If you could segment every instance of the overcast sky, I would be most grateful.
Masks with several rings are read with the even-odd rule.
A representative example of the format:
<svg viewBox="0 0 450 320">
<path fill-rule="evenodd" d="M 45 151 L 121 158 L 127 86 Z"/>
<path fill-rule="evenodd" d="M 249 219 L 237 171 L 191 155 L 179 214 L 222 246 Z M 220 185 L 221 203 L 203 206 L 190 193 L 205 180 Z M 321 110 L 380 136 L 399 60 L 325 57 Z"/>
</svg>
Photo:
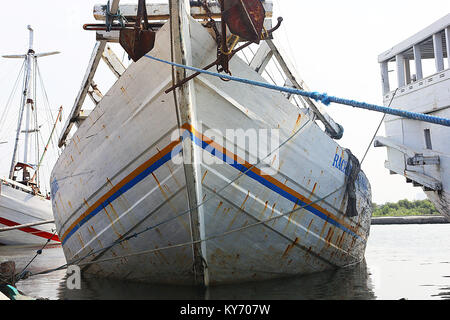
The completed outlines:
<svg viewBox="0 0 450 320">
<path fill-rule="evenodd" d="M 419 1 L 415 0 L 393 0 L 363 1 L 359 0 L 323 1 L 275 0 L 275 15 L 282 15 L 284 19 L 282 30 L 276 34 L 297 67 L 300 75 L 313 91 L 326 92 L 331 95 L 382 105 L 381 81 L 377 56 L 450 12 L 450 0 Z M 28 45 L 28 23 L 35 29 L 35 52 L 61 51 L 60 55 L 41 58 L 39 64 L 51 105 L 55 112 L 62 104 L 67 118 L 76 97 L 95 43 L 95 33 L 82 30 L 82 24 L 96 22 L 92 14 L 93 4 L 106 3 L 106 0 L 80 0 L 76 1 L 52 0 L 23 0 L 19 1 L 2 1 L 2 19 L 0 55 L 6 54 L 25 53 Z M 424 198 L 422 190 L 406 184 L 403 176 L 393 176 L 383 167 L 387 152 L 382 148 L 372 148 L 363 166 L 372 186 L 373 201 L 377 203 L 394 202 L 406 198 L 411 200 Z M 330 115 L 345 128 L 344 138 L 338 142 L 345 148 L 350 148 L 357 157 L 361 159 L 383 114 L 334 104 L 327 107 Z M 8 98 L 21 66 L 21 60 L 9 60 L 0 58 L 0 114 Z M 96 81 L 104 94 L 115 79 L 101 62 Z M 11 156 L 7 145 L 0 145 L 0 176 L 7 176 Z M 137 3 L 137 0 L 122 0 L 122 3 Z M 385 134 L 383 126 L 378 135 Z M 161 0 L 148 2 L 165 2 Z"/>
</svg>

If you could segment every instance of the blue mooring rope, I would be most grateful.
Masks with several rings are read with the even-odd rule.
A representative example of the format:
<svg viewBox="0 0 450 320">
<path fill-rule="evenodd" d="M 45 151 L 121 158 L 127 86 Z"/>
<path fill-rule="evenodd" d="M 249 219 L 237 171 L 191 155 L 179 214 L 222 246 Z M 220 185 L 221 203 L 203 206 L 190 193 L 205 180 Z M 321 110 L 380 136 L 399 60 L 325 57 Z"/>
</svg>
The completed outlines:
<svg viewBox="0 0 450 320">
<path fill-rule="evenodd" d="M 379 112 L 387 114 L 394 115 L 410 119 L 423 121 L 450 127 L 450 119 L 413 112 L 385 107 L 358 101 L 346 99 L 330 96 L 325 93 L 311 92 L 294 88 L 282 87 L 266 83 L 256 81 L 213 72 L 164 60 L 146 54 L 145 57 L 167 64 L 178 67 L 213 76 L 238 82 L 270 89 L 308 97 L 321 102 L 328 106 L 331 102 Z"/>
</svg>

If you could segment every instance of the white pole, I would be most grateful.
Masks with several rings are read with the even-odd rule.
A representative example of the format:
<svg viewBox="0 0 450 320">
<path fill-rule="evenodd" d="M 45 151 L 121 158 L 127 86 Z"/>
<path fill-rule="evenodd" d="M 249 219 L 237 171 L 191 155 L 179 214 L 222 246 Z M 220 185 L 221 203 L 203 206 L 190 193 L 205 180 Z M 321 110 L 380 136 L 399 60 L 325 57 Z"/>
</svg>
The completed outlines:
<svg viewBox="0 0 450 320">
<path fill-rule="evenodd" d="M 22 228 L 36 226 L 41 225 L 54 223 L 56 221 L 54 220 L 45 220 L 47 221 L 42 221 L 31 223 L 25 224 L 9 227 L 0 228 L 0 232 L 2 232 L 14 230 Z"/>
<path fill-rule="evenodd" d="M 405 74 L 406 84 L 410 84 L 411 82 L 411 77 L 410 64 L 410 60 L 408 59 L 404 59 L 405 70 Z"/>
<path fill-rule="evenodd" d="M 28 163 L 29 140 L 30 126 L 30 120 L 32 111 L 33 99 L 33 93 L 34 57 L 33 43 L 34 37 L 34 32 L 30 25 L 28 25 L 29 35 L 29 49 L 27 54 L 29 74 L 29 86 L 25 89 L 27 94 L 26 97 L 26 104 L 25 108 L 26 114 L 25 128 L 24 151 L 24 155 L 23 160 L 25 164 Z M 26 172 L 23 168 L 23 175 L 24 173 L 23 181 L 27 180 L 26 179 Z"/>
<path fill-rule="evenodd" d="M 437 33 L 433 35 L 433 40 L 434 54 L 435 58 L 436 72 L 440 72 L 444 70 L 443 50 L 441 33 Z"/>
<path fill-rule="evenodd" d="M 16 159 L 19 140 L 21 128 L 22 127 L 23 115 L 25 110 L 25 106 L 27 102 L 28 94 L 28 89 L 30 80 L 31 72 L 31 66 L 32 60 L 31 56 L 33 41 L 33 30 L 29 25 L 27 30 L 30 30 L 29 45 L 29 51 L 25 57 L 26 71 L 24 77 L 25 77 L 24 82 L 24 86 L 22 91 L 23 93 L 21 105 L 17 127 L 15 143 L 11 164 L 9 178 L 14 181 L 14 170 L 16 163 Z"/>
<path fill-rule="evenodd" d="M 402 54 L 398 54 L 396 57 L 397 74 L 398 82 L 398 86 L 399 88 L 405 86 L 406 83 L 405 78 L 405 60 Z"/>
<path fill-rule="evenodd" d="M 388 61 L 385 61 L 380 64 L 382 80 L 383 95 L 384 95 L 390 92 L 390 87 L 388 69 Z"/>
<path fill-rule="evenodd" d="M 34 36 L 33 34 L 33 30 L 29 24 L 27 27 L 27 28 L 30 32 L 29 33 L 29 50 L 33 50 L 33 40 Z"/>
<path fill-rule="evenodd" d="M 414 45 L 413 48 L 415 64 L 416 72 L 416 79 L 419 80 L 423 79 L 423 72 L 421 56 L 421 51 L 419 45 Z"/>
</svg>

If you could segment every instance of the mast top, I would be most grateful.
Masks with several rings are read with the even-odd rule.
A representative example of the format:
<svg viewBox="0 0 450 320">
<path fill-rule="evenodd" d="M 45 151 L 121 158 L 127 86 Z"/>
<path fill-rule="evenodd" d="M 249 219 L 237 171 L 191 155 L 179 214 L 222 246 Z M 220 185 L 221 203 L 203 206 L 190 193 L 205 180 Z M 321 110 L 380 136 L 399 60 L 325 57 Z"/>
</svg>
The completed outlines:
<svg viewBox="0 0 450 320">
<path fill-rule="evenodd" d="M 33 48 L 33 42 L 34 34 L 33 36 L 34 31 L 31 26 L 32 25 L 27 25 L 27 29 L 30 31 L 29 34 L 29 49 L 28 53 L 34 53 Z"/>
<path fill-rule="evenodd" d="M 58 51 L 39 53 L 37 55 L 33 49 L 34 39 L 34 29 L 30 26 L 32 25 L 27 25 L 27 29 L 29 30 L 29 45 L 28 52 L 25 54 L 6 55 L 2 55 L 3 58 L 19 58 L 23 59 L 27 57 L 30 53 L 33 57 L 38 58 L 53 55 L 61 53 Z"/>
</svg>

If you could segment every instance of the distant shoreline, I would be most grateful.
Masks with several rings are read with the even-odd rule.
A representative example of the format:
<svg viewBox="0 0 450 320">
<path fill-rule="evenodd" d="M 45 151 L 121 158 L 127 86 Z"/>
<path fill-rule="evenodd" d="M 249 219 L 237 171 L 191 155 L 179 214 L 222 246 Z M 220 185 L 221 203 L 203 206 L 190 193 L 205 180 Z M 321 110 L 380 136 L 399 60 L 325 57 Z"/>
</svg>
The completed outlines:
<svg viewBox="0 0 450 320">
<path fill-rule="evenodd" d="M 372 217 L 371 221 L 371 225 L 382 225 L 403 224 L 446 224 L 450 223 L 444 216 L 436 215 L 419 216 L 415 215 L 416 216 L 398 216 Z"/>
</svg>

